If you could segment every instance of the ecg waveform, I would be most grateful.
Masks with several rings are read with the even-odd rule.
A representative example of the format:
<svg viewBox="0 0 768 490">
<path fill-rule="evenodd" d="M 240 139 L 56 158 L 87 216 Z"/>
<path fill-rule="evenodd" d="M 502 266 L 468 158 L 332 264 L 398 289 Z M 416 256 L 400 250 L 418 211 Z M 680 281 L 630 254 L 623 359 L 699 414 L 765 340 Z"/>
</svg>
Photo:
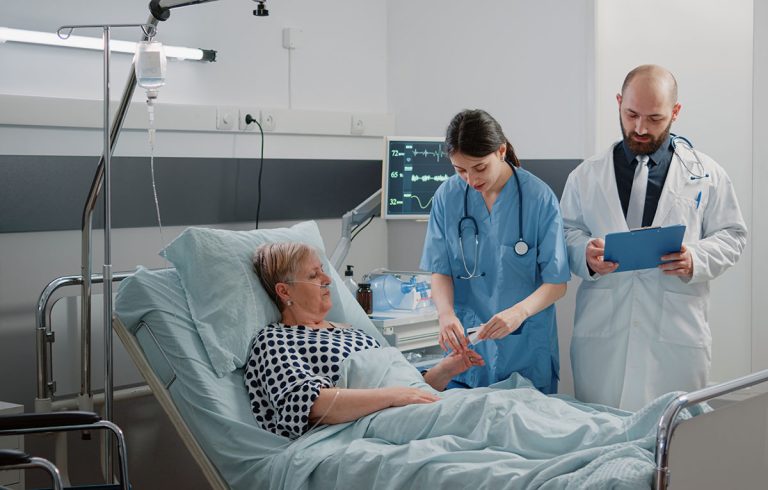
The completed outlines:
<svg viewBox="0 0 768 490">
<path fill-rule="evenodd" d="M 413 150 L 413 156 L 417 156 L 421 155 L 425 157 L 434 157 L 436 161 L 440 161 L 440 160 L 448 155 L 442 150 L 442 145 L 440 145 L 436 151 L 430 151 L 426 149 L 419 151 L 415 148 Z"/>
<path fill-rule="evenodd" d="M 429 157 L 433 158 L 438 162 L 448 156 L 442 149 L 442 143 L 433 151 L 431 151 L 426 147 L 420 151 L 415 145 L 406 145 L 405 149 L 411 153 L 413 157 L 423 156 L 425 158 Z M 391 149 L 391 157 L 404 157 L 407 155 L 406 151 L 395 149 Z"/>
</svg>

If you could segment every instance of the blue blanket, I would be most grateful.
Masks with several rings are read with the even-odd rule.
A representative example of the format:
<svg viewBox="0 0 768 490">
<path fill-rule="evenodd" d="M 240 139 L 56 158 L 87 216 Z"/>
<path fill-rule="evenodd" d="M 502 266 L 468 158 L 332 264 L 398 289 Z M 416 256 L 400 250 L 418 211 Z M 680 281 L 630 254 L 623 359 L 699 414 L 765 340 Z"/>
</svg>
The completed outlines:
<svg viewBox="0 0 768 490">
<path fill-rule="evenodd" d="M 675 394 L 664 395 L 636 413 L 582 403 L 565 396 L 545 396 L 533 388 L 524 378 L 515 377 L 489 388 L 446 391 L 439 402 L 386 409 L 349 423 L 322 427 L 309 432 L 269 459 L 269 479 L 271 488 L 371 488 L 375 489 L 470 488 L 548 489 L 573 488 L 627 489 L 650 488 L 653 475 L 656 426 L 662 411 Z M 392 386 L 413 386 L 434 392 L 394 347 L 358 352 L 345 361 L 339 388 L 368 388 Z"/>
</svg>

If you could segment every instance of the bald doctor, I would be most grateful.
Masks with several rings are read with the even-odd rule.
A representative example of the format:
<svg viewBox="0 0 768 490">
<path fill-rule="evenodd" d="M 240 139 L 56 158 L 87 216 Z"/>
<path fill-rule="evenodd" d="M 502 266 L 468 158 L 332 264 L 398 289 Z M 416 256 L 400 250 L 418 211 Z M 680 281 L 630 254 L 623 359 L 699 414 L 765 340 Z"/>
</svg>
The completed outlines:
<svg viewBox="0 0 768 490">
<path fill-rule="evenodd" d="M 711 356 L 711 336 L 708 323 L 709 283 L 737 262 L 746 243 L 747 231 L 731 180 L 722 167 L 704 153 L 688 149 L 682 144 L 673 145 L 669 129 L 680 113 L 676 80 L 668 70 L 655 65 L 642 65 L 629 72 L 617 97 L 623 139 L 603 152 L 581 163 L 569 176 L 560 202 L 572 272 L 584 279 L 578 290 L 571 353 L 576 398 L 634 411 L 661 394 L 676 390 L 694 391 L 707 385 Z M 641 227 L 676 225 L 687 225 L 681 251 L 661 258 L 665 263 L 655 269 L 614 273 L 619 264 L 603 260 L 605 234 Z"/>
</svg>

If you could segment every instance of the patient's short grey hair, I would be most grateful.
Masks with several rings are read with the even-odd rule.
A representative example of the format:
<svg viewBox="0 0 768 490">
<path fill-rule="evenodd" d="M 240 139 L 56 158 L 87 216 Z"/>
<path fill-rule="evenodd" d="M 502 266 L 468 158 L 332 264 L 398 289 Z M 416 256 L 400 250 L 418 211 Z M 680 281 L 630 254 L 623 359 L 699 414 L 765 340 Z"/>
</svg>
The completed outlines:
<svg viewBox="0 0 768 490">
<path fill-rule="evenodd" d="M 260 245 L 255 251 L 252 258 L 253 267 L 263 287 L 272 300 L 282 312 L 285 306 L 276 292 L 276 285 L 294 280 L 301 265 L 309 256 L 316 255 L 316 251 L 311 246 L 298 242 L 277 242 Z"/>
</svg>

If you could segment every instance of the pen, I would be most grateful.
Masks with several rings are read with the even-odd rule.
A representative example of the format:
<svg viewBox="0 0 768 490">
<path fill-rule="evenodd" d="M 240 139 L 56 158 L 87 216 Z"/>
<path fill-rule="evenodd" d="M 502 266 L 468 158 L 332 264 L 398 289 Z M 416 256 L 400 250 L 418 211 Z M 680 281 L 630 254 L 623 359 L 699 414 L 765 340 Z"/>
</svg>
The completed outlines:
<svg viewBox="0 0 768 490">
<path fill-rule="evenodd" d="M 699 191 L 696 198 L 696 209 L 698 209 L 701 201 L 702 193 L 703 192 Z"/>
</svg>

